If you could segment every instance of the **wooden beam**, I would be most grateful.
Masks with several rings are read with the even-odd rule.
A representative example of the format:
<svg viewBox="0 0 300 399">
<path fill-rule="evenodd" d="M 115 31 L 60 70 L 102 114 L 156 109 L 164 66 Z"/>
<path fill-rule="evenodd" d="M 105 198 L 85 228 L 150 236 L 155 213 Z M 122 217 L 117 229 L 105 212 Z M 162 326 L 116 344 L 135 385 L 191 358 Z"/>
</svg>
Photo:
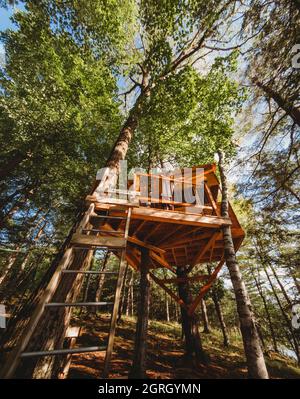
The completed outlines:
<svg viewBox="0 0 300 399">
<path fill-rule="evenodd" d="M 172 290 L 171 290 L 162 283 L 160 279 L 158 279 L 155 275 L 150 272 L 150 276 L 163 290 L 167 293 L 181 306 L 187 308 L 186 304 L 175 294 L 174 294 Z"/>
<path fill-rule="evenodd" d="M 161 279 L 160 281 L 167 284 L 170 283 L 183 283 L 187 281 L 204 281 L 209 279 L 210 277 L 210 275 L 199 275 L 197 276 L 193 276 L 184 278 L 182 277 L 171 278 Z"/>
<path fill-rule="evenodd" d="M 177 234 L 179 230 L 184 228 L 187 226 L 178 225 L 178 226 L 169 232 L 170 233 L 165 234 L 163 240 L 159 241 L 158 244 L 161 245 L 170 237 L 172 237 L 177 231 Z"/>
<path fill-rule="evenodd" d="M 147 248 L 158 253 L 163 254 L 167 252 L 165 250 L 151 244 L 146 243 L 136 238 L 137 237 L 128 236 L 127 240 L 132 243 L 140 246 L 143 247 Z"/>
<path fill-rule="evenodd" d="M 176 274 L 175 268 L 174 270 L 171 265 L 164 259 L 155 253 L 156 252 L 150 251 L 149 253 L 150 257 L 163 267 L 169 269 L 171 271 Z"/>
<path fill-rule="evenodd" d="M 136 237 L 138 232 L 141 230 L 146 223 L 146 221 L 142 221 L 136 229 L 134 233 L 135 238 Z"/>
<path fill-rule="evenodd" d="M 157 230 L 161 228 L 161 223 L 159 223 L 151 230 L 150 231 L 150 232 L 143 237 L 144 242 L 145 241 L 149 239 L 149 237 L 151 237 Z"/>
<path fill-rule="evenodd" d="M 161 210 L 148 208 L 144 207 L 138 208 L 133 208 L 132 219 L 141 219 L 156 222 L 176 224 L 187 225 L 199 226 L 210 227 L 220 227 L 226 225 L 231 225 L 231 221 L 230 218 L 226 218 L 214 216 L 206 215 L 189 214 L 185 214 L 181 212 L 166 210 Z"/>
<path fill-rule="evenodd" d="M 216 215 L 220 217 L 221 215 L 219 210 L 214 199 L 210 189 L 209 187 L 205 182 L 204 184 L 204 188 L 208 196 L 213 209 Z"/>
<path fill-rule="evenodd" d="M 198 295 L 189 307 L 188 313 L 191 315 L 192 315 L 201 301 L 201 300 L 207 292 L 211 287 L 215 280 L 225 261 L 222 259 L 217 266 L 213 272 L 210 276 L 207 283 L 202 287 L 201 287 L 200 291 Z"/>
<path fill-rule="evenodd" d="M 218 232 L 217 234 L 213 234 L 211 238 L 208 241 L 205 246 L 201 249 L 200 250 L 197 255 L 196 255 L 191 263 L 191 266 L 193 266 L 199 262 L 204 255 L 211 247 L 214 243 L 216 239 L 216 237 L 220 235 L 221 233 Z"/>
<path fill-rule="evenodd" d="M 75 233 L 72 237 L 71 242 L 71 244 L 76 245 L 96 246 L 100 247 L 121 248 L 125 247 L 125 243 L 126 243 L 125 239 L 121 237 L 105 237 L 90 235 L 79 234 Z"/>
<path fill-rule="evenodd" d="M 182 245 L 197 241 L 203 240 L 207 238 L 211 238 L 212 232 L 199 234 L 198 236 L 193 236 L 193 234 L 192 234 L 194 230 L 202 230 L 202 228 L 197 228 L 195 229 L 191 229 L 191 231 L 190 232 L 186 232 L 182 235 L 179 236 L 178 239 L 174 239 L 170 241 L 164 242 L 161 246 L 167 249 L 168 248 L 174 248 L 179 245 Z"/>
</svg>

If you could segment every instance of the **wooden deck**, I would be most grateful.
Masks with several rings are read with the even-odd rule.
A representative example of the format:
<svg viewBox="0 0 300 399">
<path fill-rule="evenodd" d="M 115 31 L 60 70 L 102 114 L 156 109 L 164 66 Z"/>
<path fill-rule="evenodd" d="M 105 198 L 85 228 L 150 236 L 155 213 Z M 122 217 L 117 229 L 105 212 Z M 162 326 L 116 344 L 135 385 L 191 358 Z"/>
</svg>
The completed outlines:
<svg viewBox="0 0 300 399">
<path fill-rule="evenodd" d="M 138 270 L 140 263 L 140 247 L 150 248 L 151 268 L 165 267 L 172 270 L 179 266 L 189 265 L 191 268 L 198 264 L 209 262 L 221 261 L 223 257 L 223 240 L 221 226 L 230 224 L 236 252 L 241 244 L 245 235 L 231 207 L 229 219 L 221 217 L 220 204 L 220 193 L 219 182 L 215 173 L 215 165 L 204 165 L 204 202 L 200 206 L 177 202 L 172 198 L 160 198 L 154 201 L 141 195 L 131 202 L 126 199 L 117 200 L 108 198 L 101 198 L 101 202 L 94 196 L 90 196 L 86 199 L 95 204 L 94 213 L 91 218 L 91 230 L 124 231 L 125 220 L 106 221 L 102 218 L 98 218 L 97 215 L 105 216 L 107 214 L 124 218 L 127 207 L 132 206 L 131 220 L 126 254 L 127 260 L 132 267 Z M 106 233 L 93 233 L 99 237 Z M 189 182 L 194 185 L 192 177 Z M 138 189 L 136 184 L 134 193 Z"/>
</svg>

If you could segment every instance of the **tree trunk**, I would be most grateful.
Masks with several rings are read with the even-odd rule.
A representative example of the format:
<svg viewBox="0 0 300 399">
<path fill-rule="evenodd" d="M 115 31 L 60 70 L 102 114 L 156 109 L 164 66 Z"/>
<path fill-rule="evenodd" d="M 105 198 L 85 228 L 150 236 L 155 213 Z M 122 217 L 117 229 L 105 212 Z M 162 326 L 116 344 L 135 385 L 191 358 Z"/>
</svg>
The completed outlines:
<svg viewBox="0 0 300 399">
<path fill-rule="evenodd" d="M 207 362 L 208 358 L 204 351 L 203 352 L 201 337 L 198 328 L 198 320 L 196 314 L 190 315 L 186 307 L 181 306 L 181 316 L 182 330 L 184 334 L 185 340 L 185 353 L 188 359 L 192 359 L 195 357 L 196 361 L 203 363 Z M 178 291 L 180 299 L 182 300 L 187 307 L 192 303 L 192 297 L 190 292 L 190 288 L 188 280 L 178 283 Z M 177 268 L 177 276 L 180 278 L 186 278 L 188 275 L 186 266 L 185 267 Z"/>
<path fill-rule="evenodd" d="M 10 254 L 7 262 L 5 265 L 5 267 L 0 277 L 0 289 L 2 292 L 2 286 L 6 285 L 4 283 L 7 277 L 19 254 L 18 249 L 20 248 L 17 248 L 14 252 Z"/>
<path fill-rule="evenodd" d="M 258 333 L 255 325 L 254 318 L 248 293 L 241 274 L 237 261 L 234 248 L 230 226 L 222 226 L 224 242 L 224 256 L 230 275 L 235 295 L 237 306 L 237 310 L 239 317 L 241 330 L 248 369 L 249 378 L 268 379 L 268 374 L 262 350 L 260 345 Z M 223 167 L 223 153 L 219 150 L 219 168 L 222 186 L 222 194 L 221 213 L 223 217 L 229 217 L 228 206 L 228 202 L 227 181 Z"/>
<path fill-rule="evenodd" d="M 223 313 L 221 308 L 219 300 L 215 292 L 213 290 L 212 293 L 212 297 L 217 315 L 220 324 L 223 337 L 223 343 L 224 347 L 228 347 L 229 345 L 229 338 L 226 325 L 224 319 Z"/>
<path fill-rule="evenodd" d="M 277 274 L 274 268 L 270 263 L 269 265 L 271 270 L 278 284 L 285 299 L 287 303 L 291 308 L 292 306 L 292 302 L 289 297 L 286 291 Z"/>
<path fill-rule="evenodd" d="M 62 309 L 47 311 L 44 316 L 42 322 L 34 332 L 30 342 L 30 348 L 36 350 L 38 346 L 33 346 L 33 344 L 38 344 L 40 350 L 48 349 L 56 344 L 63 342 L 65 332 L 68 327 L 71 313 L 63 308 Z M 62 246 L 61 250 L 52 263 L 42 282 L 39 290 L 31 297 L 29 302 L 25 305 L 26 309 L 21 309 L 20 313 L 16 319 L 11 323 L 11 329 L 5 333 L 6 345 L 15 344 L 22 339 L 22 332 L 30 319 L 30 312 L 32 312 L 36 305 L 43 289 L 55 271 L 59 261 L 62 259 L 65 251 L 70 245 L 71 238 L 76 228 L 84 216 L 84 212 L 78 212 L 77 219 L 67 238 Z M 109 181 L 105 183 L 110 184 L 110 179 L 113 179 L 113 175 L 117 175 L 119 168 L 119 162 L 125 158 L 130 143 L 134 132 L 137 126 L 141 103 L 144 97 L 149 95 L 146 88 L 144 87 L 121 130 L 118 138 L 107 161 L 106 166 L 110 168 Z M 60 369 L 55 366 L 54 359 L 45 358 L 45 360 L 32 360 L 30 367 L 25 367 L 26 371 L 26 376 L 30 377 L 30 370 L 33 372 L 32 377 L 47 378 L 54 375 Z M 66 286 L 73 301 L 79 292 L 77 288 L 76 279 L 71 276 L 64 276 L 64 283 L 59 286 L 55 294 L 55 298 L 63 298 L 67 297 Z M 91 262 L 90 251 L 84 250 L 80 250 L 81 253 L 75 257 L 72 268 L 79 269 L 83 267 L 88 267 L 87 262 Z M 97 189 L 98 181 L 94 187 L 92 193 Z M 46 327 L 44 329 L 38 328 L 42 325 Z"/>
<path fill-rule="evenodd" d="M 258 281 L 254 274 L 253 270 L 251 268 L 251 271 L 257 290 L 262 300 L 264 307 L 268 323 L 272 341 L 273 345 L 273 348 L 275 352 L 278 352 L 278 348 L 275 333 L 271 317 L 265 296 L 261 287 L 260 286 Z"/>
<path fill-rule="evenodd" d="M 298 364 L 300 364 L 300 356 L 299 345 L 296 337 L 294 333 L 292 325 L 291 320 L 286 313 L 278 295 L 269 274 L 263 258 L 261 253 L 258 249 L 258 253 L 261 260 L 262 266 L 269 283 L 274 296 L 282 314 L 286 324 L 287 328 L 289 331 L 292 339 L 291 343 L 297 357 Z"/>
<path fill-rule="evenodd" d="M 140 280 L 140 294 L 138 308 L 138 316 L 136 328 L 134 355 L 133 361 L 130 373 L 129 378 L 141 379 L 146 378 L 146 361 L 147 339 L 148 321 L 149 315 L 150 293 L 150 286 L 149 263 L 149 250 L 143 247 L 141 250 Z"/>
<path fill-rule="evenodd" d="M 168 296 L 166 292 L 165 293 L 165 298 L 166 314 L 166 320 L 169 324 L 170 321 L 170 317 L 169 306 Z"/>
<path fill-rule="evenodd" d="M 203 329 L 203 333 L 210 333 L 209 322 L 205 300 L 202 297 L 200 304 L 201 304 L 202 318 L 204 327 Z"/>
<path fill-rule="evenodd" d="M 290 103 L 285 99 L 277 92 L 267 85 L 266 85 L 261 82 L 256 78 L 254 78 L 254 83 L 260 88 L 264 91 L 267 97 L 274 100 L 280 108 L 284 110 L 294 121 L 299 127 L 300 125 L 300 111 L 298 108 L 294 107 L 292 103 Z"/>
<path fill-rule="evenodd" d="M 105 280 L 105 274 L 100 274 L 99 276 L 97 289 L 95 295 L 95 302 L 99 302 L 101 298 L 102 291 Z M 101 266 L 100 271 L 105 271 L 110 254 L 111 253 L 107 252 L 103 261 L 103 263 Z M 95 307 L 95 314 L 97 311 L 97 307 Z"/>
</svg>

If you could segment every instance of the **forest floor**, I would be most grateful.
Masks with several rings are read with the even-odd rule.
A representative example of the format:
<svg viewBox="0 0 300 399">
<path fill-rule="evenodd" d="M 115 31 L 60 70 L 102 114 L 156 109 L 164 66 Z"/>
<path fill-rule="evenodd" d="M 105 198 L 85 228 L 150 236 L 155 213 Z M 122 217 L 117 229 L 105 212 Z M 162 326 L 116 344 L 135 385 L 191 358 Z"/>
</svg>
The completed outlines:
<svg viewBox="0 0 300 399">
<path fill-rule="evenodd" d="M 235 378 L 242 379 L 247 377 L 247 371 L 243 353 L 241 337 L 237 332 L 230 335 L 231 343 L 229 348 L 223 348 L 220 332 L 214 330 L 209 334 L 202 334 L 204 348 L 211 358 L 207 365 L 195 364 L 184 357 L 183 344 L 181 337 L 181 329 L 179 324 L 154 321 L 150 321 L 148 345 L 148 377 L 152 379 L 176 379 L 180 378 L 189 379 L 226 379 Z M 135 333 L 135 318 L 123 317 L 118 326 L 111 366 L 110 378 L 127 378 L 132 359 Z M 77 354 L 73 356 L 68 378 L 100 378 L 103 367 L 104 354 L 100 352 Z M 78 346 L 101 345 L 107 337 L 109 316 L 89 315 L 86 319 L 77 342 Z M 292 359 L 271 352 L 266 359 L 269 372 L 271 378 L 279 378 L 300 379 L 300 370 Z"/>
</svg>

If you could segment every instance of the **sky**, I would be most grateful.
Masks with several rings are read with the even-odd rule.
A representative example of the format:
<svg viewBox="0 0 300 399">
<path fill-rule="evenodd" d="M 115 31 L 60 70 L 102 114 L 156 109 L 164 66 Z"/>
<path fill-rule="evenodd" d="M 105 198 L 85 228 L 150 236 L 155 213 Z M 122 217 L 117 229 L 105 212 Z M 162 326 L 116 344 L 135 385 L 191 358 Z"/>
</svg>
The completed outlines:
<svg viewBox="0 0 300 399">
<path fill-rule="evenodd" d="M 18 7 L 8 7 L 8 9 L 7 9 L 0 7 L 0 31 L 4 31 L 7 29 L 16 29 L 16 27 L 12 22 L 10 18 L 11 18 L 15 11 L 19 9 L 23 9 L 24 8 L 20 6 Z M 5 54 L 3 43 L 0 42 L 0 63 L 2 63 L 3 62 L 5 58 L 4 54 Z"/>
</svg>

